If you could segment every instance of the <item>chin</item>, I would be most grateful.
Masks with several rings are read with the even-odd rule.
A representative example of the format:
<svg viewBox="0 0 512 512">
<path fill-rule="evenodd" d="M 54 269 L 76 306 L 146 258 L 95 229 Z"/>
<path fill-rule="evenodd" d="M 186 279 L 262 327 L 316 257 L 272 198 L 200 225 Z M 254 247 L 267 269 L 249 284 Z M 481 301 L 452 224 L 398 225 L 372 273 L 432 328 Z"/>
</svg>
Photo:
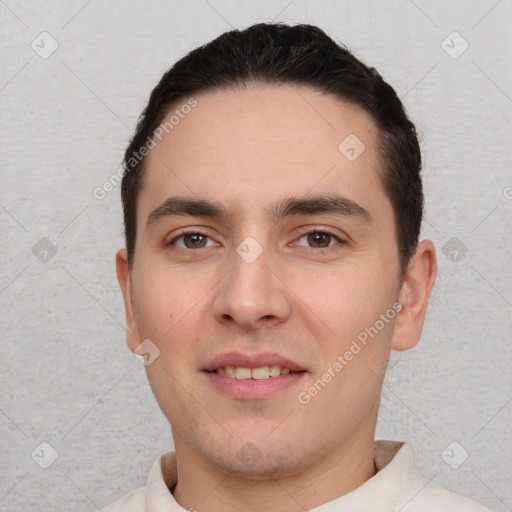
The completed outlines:
<svg viewBox="0 0 512 512">
<path fill-rule="evenodd" d="M 298 453 L 296 458 L 290 458 L 289 453 L 285 458 L 275 453 L 266 457 L 262 457 L 253 465 L 248 465 L 241 462 L 237 456 L 226 457 L 222 457 L 215 461 L 213 461 L 218 468 L 224 472 L 229 473 L 231 477 L 239 478 L 245 480 L 265 481 L 286 478 L 301 472 L 303 469 L 301 462 L 300 447 L 297 450 Z"/>
<path fill-rule="evenodd" d="M 268 431 L 261 437 L 255 435 L 242 439 L 232 439 L 230 443 L 224 446 L 212 444 L 202 444 L 199 448 L 202 458 L 208 460 L 223 473 L 229 473 L 232 477 L 250 480 L 265 480 L 289 477 L 306 469 L 308 459 L 312 454 L 305 454 L 303 441 L 294 445 L 292 440 L 276 438 L 271 440 L 264 438 L 268 435 Z"/>
</svg>

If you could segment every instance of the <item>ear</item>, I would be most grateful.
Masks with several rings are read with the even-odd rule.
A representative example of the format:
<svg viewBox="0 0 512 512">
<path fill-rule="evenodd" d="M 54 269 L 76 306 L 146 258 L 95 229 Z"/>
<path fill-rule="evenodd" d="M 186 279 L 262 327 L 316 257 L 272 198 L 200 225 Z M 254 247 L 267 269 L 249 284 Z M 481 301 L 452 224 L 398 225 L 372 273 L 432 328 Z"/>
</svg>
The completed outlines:
<svg viewBox="0 0 512 512">
<path fill-rule="evenodd" d="M 132 352 L 139 346 L 141 341 L 135 317 L 135 311 L 133 301 L 133 290 L 132 275 L 129 264 L 126 249 L 120 249 L 116 254 L 116 269 L 118 281 L 122 291 L 124 300 L 127 327 L 126 336 L 127 345 Z"/>
<path fill-rule="evenodd" d="M 408 265 L 399 296 L 399 302 L 402 307 L 397 317 L 391 346 L 393 350 L 401 351 L 411 349 L 416 345 L 420 338 L 426 314 L 429 297 L 434 284 L 437 270 L 435 247 L 431 241 L 424 240 L 418 244 L 414 255 Z"/>
</svg>

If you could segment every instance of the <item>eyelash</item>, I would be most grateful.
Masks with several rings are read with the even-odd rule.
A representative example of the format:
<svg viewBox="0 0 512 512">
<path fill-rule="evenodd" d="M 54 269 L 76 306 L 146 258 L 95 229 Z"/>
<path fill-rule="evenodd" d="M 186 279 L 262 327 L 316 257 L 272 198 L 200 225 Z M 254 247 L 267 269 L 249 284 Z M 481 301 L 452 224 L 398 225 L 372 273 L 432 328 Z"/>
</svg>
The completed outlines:
<svg viewBox="0 0 512 512">
<path fill-rule="evenodd" d="M 327 228 L 319 228 L 307 231 L 301 234 L 297 239 L 297 241 L 308 235 L 315 233 L 317 233 L 329 235 L 335 239 L 339 244 L 343 244 L 347 243 L 332 231 Z M 185 230 L 180 232 L 180 234 L 172 239 L 172 240 L 165 245 L 169 246 L 173 246 L 180 239 L 187 235 L 199 235 L 204 236 L 211 239 L 209 235 L 198 230 Z M 324 248 L 308 247 L 304 247 L 305 249 L 309 249 L 315 252 L 319 252 L 324 251 L 330 249 L 335 246 L 330 245 Z M 189 251 L 196 251 L 199 249 L 193 249 L 183 248 L 179 248 Z"/>
</svg>

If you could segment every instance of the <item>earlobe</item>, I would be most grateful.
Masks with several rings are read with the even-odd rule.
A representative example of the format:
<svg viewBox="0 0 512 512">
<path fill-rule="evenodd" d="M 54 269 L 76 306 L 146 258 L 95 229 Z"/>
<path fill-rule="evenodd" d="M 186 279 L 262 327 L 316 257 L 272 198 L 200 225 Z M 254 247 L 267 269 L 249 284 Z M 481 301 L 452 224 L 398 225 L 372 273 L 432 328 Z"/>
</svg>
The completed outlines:
<svg viewBox="0 0 512 512">
<path fill-rule="evenodd" d="M 408 266 L 399 297 L 399 303 L 403 306 L 396 320 L 391 349 L 399 351 L 407 350 L 414 347 L 420 338 L 424 323 L 430 294 L 435 281 L 437 268 L 435 248 L 432 242 L 428 240 L 424 240 L 417 245 L 416 251 Z"/>
<path fill-rule="evenodd" d="M 116 271 L 119 284 L 122 290 L 125 308 L 126 320 L 126 338 L 127 344 L 131 351 L 133 352 L 140 343 L 140 337 L 135 317 L 135 313 L 133 301 L 133 289 L 132 278 L 126 249 L 122 248 L 116 254 Z"/>
</svg>

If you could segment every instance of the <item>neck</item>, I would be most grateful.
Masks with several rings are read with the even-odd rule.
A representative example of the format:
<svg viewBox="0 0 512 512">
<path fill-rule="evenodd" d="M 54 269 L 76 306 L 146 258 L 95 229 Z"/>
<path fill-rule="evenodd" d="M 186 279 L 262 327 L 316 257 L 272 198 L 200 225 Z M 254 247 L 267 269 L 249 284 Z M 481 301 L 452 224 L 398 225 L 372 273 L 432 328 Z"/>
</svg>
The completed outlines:
<svg viewBox="0 0 512 512">
<path fill-rule="evenodd" d="M 245 512 L 254 512 L 273 508 L 285 512 L 295 512 L 309 510 L 346 494 L 360 486 L 375 475 L 373 431 L 367 435 L 359 439 L 352 439 L 317 462 L 292 475 L 258 480 L 238 477 L 233 473 L 222 471 L 205 461 L 203 457 L 175 439 L 178 476 L 178 484 L 172 493 L 181 506 L 207 512 L 223 512 L 240 510 L 241 503 Z"/>
</svg>

